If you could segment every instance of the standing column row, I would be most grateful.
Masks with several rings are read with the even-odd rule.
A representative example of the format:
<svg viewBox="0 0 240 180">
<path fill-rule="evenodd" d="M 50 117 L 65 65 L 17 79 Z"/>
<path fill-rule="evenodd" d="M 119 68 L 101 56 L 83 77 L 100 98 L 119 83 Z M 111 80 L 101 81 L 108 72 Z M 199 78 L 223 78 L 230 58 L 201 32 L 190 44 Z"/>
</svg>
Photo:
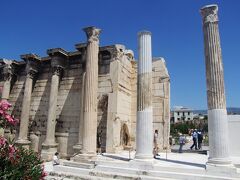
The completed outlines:
<svg viewBox="0 0 240 180">
<path fill-rule="evenodd" d="M 208 164 L 212 165 L 230 165 L 231 163 L 229 155 L 228 134 L 228 125 L 226 107 L 224 80 L 222 57 L 220 43 L 219 31 L 218 24 L 218 5 L 210 5 L 202 8 L 201 13 L 203 20 L 204 45 L 205 49 L 206 76 L 207 86 L 208 112 L 209 145 L 210 151 L 209 157 Z"/>
<path fill-rule="evenodd" d="M 152 151 L 153 151 L 153 124 L 152 101 L 152 61 L 151 38 L 151 33 L 147 31 L 143 31 L 138 34 L 138 45 L 139 57 L 138 66 L 137 97 L 137 118 L 136 141 L 136 154 L 135 159 L 152 159 L 153 155 Z"/>
</svg>

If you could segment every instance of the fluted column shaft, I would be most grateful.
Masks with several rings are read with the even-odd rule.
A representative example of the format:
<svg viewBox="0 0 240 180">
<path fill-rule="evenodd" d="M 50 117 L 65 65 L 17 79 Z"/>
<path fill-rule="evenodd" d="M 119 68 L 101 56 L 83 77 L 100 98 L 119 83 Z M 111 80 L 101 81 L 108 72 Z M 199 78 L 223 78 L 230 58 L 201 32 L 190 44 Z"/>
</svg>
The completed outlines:
<svg viewBox="0 0 240 180">
<path fill-rule="evenodd" d="M 225 93 L 224 82 L 224 77 L 222 59 L 218 23 L 218 9 L 217 5 L 210 5 L 202 8 L 201 13 L 203 20 L 204 45 L 205 49 L 206 78 L 207 84 L 208 113 L 209 144 L 210 152 L 208 164 L 220 165 L 231 164 L 229 156 L 228 135 L 228 127 L 226 107 Z"/>
<path fill-rule="evenodd" d="M 49 104 L 48 116 L 47 127 L 46 138 L 44 144 L 45 145 L 56 145 L 55 138 L 56 117 L 56 113 L 57 101 L 58 93 L 59 81 L 60 77 L 59 77 L 62 71 L 62 67 L 54 67 L 51 81 L 50 97 Z"/>
<path fill-rule="evenodd" d="M 23 99 L 22 106 L 21 117 L 20 122 L 19 135 L 17 142 L 19 144 L 26 145 L 30 143 L 30 142 L 28 139 L 28 135 L 29 117 L 30 112 L 31 96 L 32 92 L 33 80 L 34 77 L 36 72 L 32 71 L 28 72 L 25 82 L 24 94 Z"/>
<path fill-rule="evenodd" d="M 96 145 L 97 123 L 97 102 L 98 80 L 98 62 L 99 42 L 99 38 L 98 38 L 100 31 L 101 30 L 94 27 L 89 27 L 84 29 L 87 35 L 88 39 L 86 59 L 86 64 L 85 85 L 84 90 L 85 94 L 84 99 L 84 104 L 83 108 L 84 108 L 83 116 L 84 120 L 83 137 L 83 146 L 82 153 L 91 154 L 96 154 Z"/>
<path fill-rule="evenodd" d="M 151 33 L 145 31 L 138 34 L 139 51 L 138 72 L 138 80 L 137 87 L 138 85 L 137 96 L 137 115 L 136 144 L 136 159 L 149 159 L 153 157 L 153 126 L 152 121 L 153 123 L 152 104 L 152 61 L 151 38 Z"/>
</svg>

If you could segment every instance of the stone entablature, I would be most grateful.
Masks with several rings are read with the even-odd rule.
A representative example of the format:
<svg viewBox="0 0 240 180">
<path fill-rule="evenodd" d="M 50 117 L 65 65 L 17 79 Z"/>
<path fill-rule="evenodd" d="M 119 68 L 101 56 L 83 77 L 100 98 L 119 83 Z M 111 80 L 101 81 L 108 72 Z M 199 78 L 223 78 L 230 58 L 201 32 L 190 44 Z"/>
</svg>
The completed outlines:
<svg viewBox="0 0 240 180">
<path fill-rule="evenodd" d="M 11 86 L 11 91 L 9 96 L 9 100 L 13 105 L 12 112 L 17 118 L 21 117 L 26 76 L 29 71 L 37 73 L 32 82 L 32 86 L 29 115 L 29 126 L 27 139 L 32 141 L 34 138 L 34 150 L 42 151 L 42 145 L 46 138 L 51 86 L 52 86 L 52 79 L 54 74 L 60 77 L 58 87 L 56 110 L 56 120 L 55 141 L 58 145 L 58 150 L 63 157 L 74 155 L 74 146 L 80 143 L 79 138 L 83 138 L 79 130 L 79 125 L 83 120 L 82 113 L 83 115 L 83 90 L 86 82 L 84 83 L 84 75 L 86 71 L 86 57 L 87 43 L 81 43 L 74 46 L 78 51 L 68 52 L 60 48 L 56 48 L 47 50 L 48 57 L 39 57 L 33 54 L 22 56 L 25 61 L 14 61 L 14 66 L 17 71 L 14 73 L 16 77 Z M 98 60 L 98 78 L 97 101 L 97 131 L 102 131 L 102 141 L 103 150 L 110 152 L 117 152 L 132 145 L 135 149 L 136 129 L 136 113 L 137 103 L 136 99 L 137 89 L 137 65 L 132 51 L 126 49 L 124 45 L 117 44 L 115 45 L 99 47 Z M 169 112 L 169 76 L 163 59 L 159 58 L 158 60 L 154 60 L 152 65 L 153 67 L 152 79 L 153 83 L 153 124 L 154 128 L 159 130 L 159 138 L 160 150 L 168 146 L 168 135 L 169 130 L 168 126 L 170 113 Z M 1 73 L 1 79 L 0 86 L 3 86 L 4 80 Z M 1 66 L 5 66 L 4 62 L 0 61 Z M 36 66 L 34 62 L 39 63 Z"/>
</svg>

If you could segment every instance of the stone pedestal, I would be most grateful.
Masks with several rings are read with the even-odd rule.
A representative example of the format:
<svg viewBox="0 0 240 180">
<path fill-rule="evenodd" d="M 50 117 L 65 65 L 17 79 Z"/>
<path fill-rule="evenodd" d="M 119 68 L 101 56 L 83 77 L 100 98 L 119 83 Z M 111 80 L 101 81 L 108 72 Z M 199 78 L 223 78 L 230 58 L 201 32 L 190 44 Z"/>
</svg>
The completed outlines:
<svg viewBox="0 0 240 180">
<path fill-rule="evenodd" d="M 34 54 L 25 54 L 27 55 L 22 55 L 21 58 L 25 60 L 27 65 L 26 68 L 27 74 L 25 82 L 24 93 L 22 105 L 22 108 L 20 121 L 19 136 L 16 142 L 16 144 L 17 144 L 26 148 L 29 148 L 30 142 L 28 138 L 29 118 L 31 101 L 31 97 L 33 86 L 33 80 L 37 74 L 40 60 L 40 58 Z"/>
<path fill-rule="evenodd" d="M 207 88 L 208 108 L 208 118 L 209 140 L 209 159 L 207 163 L 208 166 L 232 166 L 231 161 L 229 156 L 228 133 L 228 126 L 227 117 L 225 96 L 224 79 L 223 69 L 222 58 L 218 25 L 218 5 L 209 5 L 201 8 L 201 13 L 203 20 L 204 43 L 205 51 L 206 73 Z"/>
<path fill-rule="evenodd" d="M 41 145 L 43 146 L 42 151 L 42 158 L 48 160 L 50 160 L 53 156 L 56 151 L 57 153 L 57 147 L 58 145 L 55 140 L 55 136 L 56 116 L 57 101 L 58 95 L 58 91 L 60 79 L 61 76 L 65 65 L 65 61 L 67 56 L 67 54 L 63 49 L 57 48 L 55 49 L 51 49 L 46 52 L 52 57 L 52 59 L 51 64 L 53 73 L 52 76 L 51 83 L 50 96 L 49 105 L 48 116 L 47 127 L 46 138 L 43 144 Z"/>
<path fill-rule="evenodd" d="M 153 159 L 153 124 L 152 101 L 152 63 L 151 40 L 151 33 L 146 31 L 138 33 L 139 46 L 139 50 L 138 73 L 138 80 L 137 87 L 138 85 L 137 100 L 137 119 L 136 140 L 136 154 L 135 159 Z"/>
</svg>

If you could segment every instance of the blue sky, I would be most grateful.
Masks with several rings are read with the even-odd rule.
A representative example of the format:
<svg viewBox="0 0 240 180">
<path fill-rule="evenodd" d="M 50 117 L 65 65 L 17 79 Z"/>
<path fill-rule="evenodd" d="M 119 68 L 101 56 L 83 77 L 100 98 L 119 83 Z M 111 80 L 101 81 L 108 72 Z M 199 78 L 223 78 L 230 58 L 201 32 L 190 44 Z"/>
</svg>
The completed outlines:
<svg viewBox="0 0 240 180">
<path fill-rule="evenodd" d="M 153 56 L 160 56 L 165 58 L 171 78 L 171 106 L 181 105 L 197 109 L 207 108 L 205 72 L 202 25 L 199 10 L 202 6 L 215 3 L 219 5 L 219 23 L 224 67 L 227 105 L 228 107 L 240 107 L 240 60 L 239 56 L 240 48 L 240 1 L 236 0 L 221 1 L 205 0 L 123 0 L 116 1 L 112 0 L 41 0 L 37 1 L 29 0 L 10 0 L 6 1 L 0 1 L 1 12 L 0 21 L 0 58 L 6 58 L 19 60 L 21 54 L 32 52 L 45 57 L 47 48 L 61 47 L 69 51 L 74 51 L 74 44 L 86 41 L 85 33 L 80 29 L 87 26 L 93 25 L 102 29 L 100 44 L 104 45 L 117 44 L 115 43 L 123 44 L 128 48 L 133 50 L 137 59 L 137 32 L 141 30 L 148 30 L 152 32 L 152 40 Z"/>
</svg>

